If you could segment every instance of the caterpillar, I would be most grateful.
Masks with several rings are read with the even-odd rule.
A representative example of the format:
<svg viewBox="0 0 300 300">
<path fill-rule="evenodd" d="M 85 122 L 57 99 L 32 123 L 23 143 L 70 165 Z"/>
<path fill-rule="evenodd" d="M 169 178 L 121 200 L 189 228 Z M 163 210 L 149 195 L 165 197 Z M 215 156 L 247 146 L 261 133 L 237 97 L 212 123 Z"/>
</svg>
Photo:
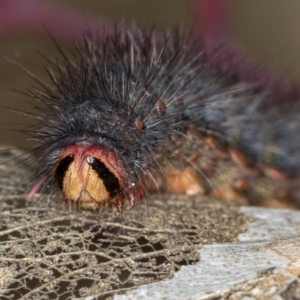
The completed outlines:
<svg viewBox="0 0 300 300">
<path fill-rule="evenodd" d="M 84 209 L 96 209 L 111 204 L 121 213 L 125 200 L 133 207 L 149 193 L 154 191 L 199 195 L 207 195 L 244 204 L 299 207 L 299 174 L 300 151 L 297 139 L 300 123 L 297 102 L 274 104 L 274 89 L 270 86 L 263 86 L 256 81 L 246 82 L 211 64 L 211 55 L 200 41 L 175 31 L 171 32 L 134 27 L 117 26 L 112 35 L 96 36 L 86 35 L 82 44 L 75 44 L 71 52 L 67 53 L 58 46 L 60 59 L 49 63 L 48 71 L 50 83 L 46 83 L 33 76 L 40 87 L 27 95 L 36 101 L 36 125 L 27 132 L 38 145 L 32 150 L 38 164 L 36 175 L 37 180 L 27 197 L 32 198 L 37 192 L 62 194 L 65 201 Z"/>
</svg>

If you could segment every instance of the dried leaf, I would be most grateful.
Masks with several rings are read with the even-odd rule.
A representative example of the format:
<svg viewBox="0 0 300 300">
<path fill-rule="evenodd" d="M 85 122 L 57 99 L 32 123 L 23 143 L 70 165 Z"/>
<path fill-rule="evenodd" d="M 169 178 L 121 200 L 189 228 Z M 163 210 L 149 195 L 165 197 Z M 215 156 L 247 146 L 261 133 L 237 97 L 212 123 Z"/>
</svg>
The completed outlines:
<svg viewBox="0 0 300 300">
<path fill-rule="evenodd" d="M 26 201 L 24 192 L 29 170 L 17 163 L 18 159 L 1 165 L 0 183 L 1 195 L 0 210 L 1 214 L 0 233 L 0 299 L 108 299 L 113 296 L 117 299 L 204 299 L 222 296 L 226 299 L 239 299 L 240 295 L 267 295 L 296 293 L 299 288 L 300 260 L 298 253 L 300 245 L 300 215 L 298 211 L 278 210 L 234 206 L 204 197 L 187 197 L 167 195 L 154 195 L 132 210 L 128 206 L 121 217 L 113 210 L 107 209 L 101 212 L 89 212 L 70 210 L 57 200 L 46 196 L 38 198 L 33 202 Z M 23 153 L 15 151 L 1 151 L 1 162 L 7 161 Z"/>
</svg>

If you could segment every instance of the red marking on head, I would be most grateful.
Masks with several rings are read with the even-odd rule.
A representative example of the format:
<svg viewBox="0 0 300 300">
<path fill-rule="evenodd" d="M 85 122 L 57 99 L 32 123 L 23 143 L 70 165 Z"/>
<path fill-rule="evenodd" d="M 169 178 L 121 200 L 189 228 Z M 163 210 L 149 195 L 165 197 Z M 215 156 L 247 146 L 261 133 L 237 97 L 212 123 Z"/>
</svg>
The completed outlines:
<svg viewBox="0 0 300 300">
<path fill-rule="evenodd" d="M 110 149 L 102 145 L 94 145 L 84 142 L 80 142 L 75 144 L 67 146 L 60 151 L 57 160 L 61 159 L 69 155 L 74 155 L 75 163 L 79 166 L 81 165 L 83 160 L 87 157 L 93 157 L 97 158 L 102 161 L 106 162 L 109 166 L 116 169 L 115 171 L 119 173 L 121 178 L 124 173 L 123 164 L 121 160 L 117 156 L 112 149 Z"/>
</svg>

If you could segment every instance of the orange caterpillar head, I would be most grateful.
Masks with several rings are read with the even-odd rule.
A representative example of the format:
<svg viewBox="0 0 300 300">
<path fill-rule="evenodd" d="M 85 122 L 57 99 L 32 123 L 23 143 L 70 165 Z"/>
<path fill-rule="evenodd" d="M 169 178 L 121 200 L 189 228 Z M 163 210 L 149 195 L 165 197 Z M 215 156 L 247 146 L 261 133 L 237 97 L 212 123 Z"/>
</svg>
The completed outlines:
<svg viewBox="0 0 300 300">
<path fill-rule="evenodd" d="M 103 146 L 94 146 L 87 143 L 81 142 L 66 147 L 60 150 L 57 159 L 57 163 L 54 172 L 54 176 L 66 200 L 76 203 L 81 208 L 94 210 L 111 202 L 120 213 L 123 205 L 124 198 L 127 198 L 131 206 L 132 206 L 143 197 L 144 194 L 142 186 L 136 187 L 135 184 L 129 183 L 121 160 L 116 155 L 114 151 Z"/>
</svg>

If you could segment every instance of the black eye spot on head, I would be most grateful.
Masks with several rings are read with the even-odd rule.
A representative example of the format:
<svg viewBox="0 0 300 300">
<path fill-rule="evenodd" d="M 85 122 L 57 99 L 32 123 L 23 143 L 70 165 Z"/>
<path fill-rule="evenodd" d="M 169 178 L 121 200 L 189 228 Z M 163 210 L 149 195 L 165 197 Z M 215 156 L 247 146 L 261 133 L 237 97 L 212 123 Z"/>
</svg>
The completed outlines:
<svg viewBox="0 0 300 300">
<path fill-rule="evenodd" d="M 55 178 L 58 184 L 60 189 L 62 190 L 63 188 L 63 181 L 66 173 L 70 165 L 74 160 L 74 156 L 73 155 L 69 155 L 65 157 L 59 162 L 59 163 L 56 169 L 55 174 Z"/>
<path fill-rule="evenodd" d="M 120 184 L 118 179 L 100 160 L 93 157 L 87 157 L 86 159 L 87 163 L 91 166 L 93 170 L 95 170 L 99 177 L 103 182 L 107 190 L 112 198 L 116 196 L 120 189 Z"/>
</svg>

